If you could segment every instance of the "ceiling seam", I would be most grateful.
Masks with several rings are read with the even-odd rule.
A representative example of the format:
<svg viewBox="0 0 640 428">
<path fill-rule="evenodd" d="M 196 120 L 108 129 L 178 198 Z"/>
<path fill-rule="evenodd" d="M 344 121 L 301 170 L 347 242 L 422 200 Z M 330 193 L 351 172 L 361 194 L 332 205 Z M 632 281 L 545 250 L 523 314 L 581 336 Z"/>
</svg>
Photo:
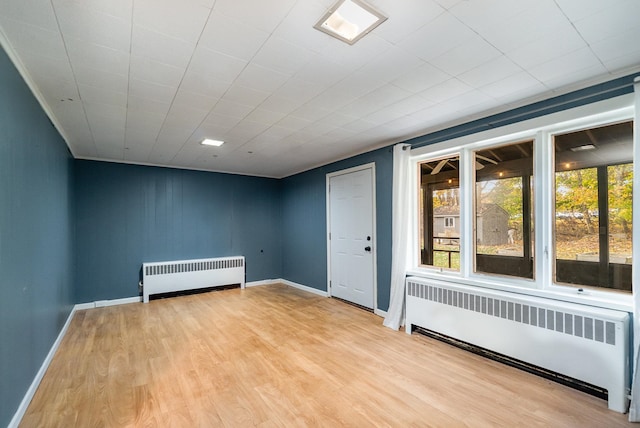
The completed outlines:
<svg viewBox="0 0 640 428">
<path fill-rule="evenodd" d="M 53 0 L 49 0 L 51 5 L 57 28 L 64 46 L 66 56 L 73 76 L 74 82 L 78 95 L 79 99 L 87 126 L 89 130 L 91 136 L 91 140 L 96 156 L 98 155 L 98 149 L 96 144 L 94 132 L 91 126 L 87 113 L 86 109 L 85 104 L 82 100 L 82 96 L 80 90 L 76 75 L 76 72 L 73 66 L 69 53 L 66 41 L 61 28 L 58 16 Z"/>
</svg>

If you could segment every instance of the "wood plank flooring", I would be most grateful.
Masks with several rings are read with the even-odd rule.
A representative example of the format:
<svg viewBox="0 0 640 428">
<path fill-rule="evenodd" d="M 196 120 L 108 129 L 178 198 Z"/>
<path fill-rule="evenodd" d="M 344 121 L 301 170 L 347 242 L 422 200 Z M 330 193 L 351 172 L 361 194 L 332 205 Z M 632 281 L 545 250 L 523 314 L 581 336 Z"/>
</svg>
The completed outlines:
<svg viewBox="0 0 640 428">
<path fill-rule="evenodd" d="M 608 410 L 604 401 L 569 388 L 416 334 L 411 336 L 383 327 L 381 318 L 340 301 L 324 298 L 282 285 L 236 289 L 77 312 L 66 335 L 22 421 L 21 427 L 225 427 L 274 426 L 487 427 L 506 426 L 607 427 L 630 426 L 626 416 Z"/>
</svg>

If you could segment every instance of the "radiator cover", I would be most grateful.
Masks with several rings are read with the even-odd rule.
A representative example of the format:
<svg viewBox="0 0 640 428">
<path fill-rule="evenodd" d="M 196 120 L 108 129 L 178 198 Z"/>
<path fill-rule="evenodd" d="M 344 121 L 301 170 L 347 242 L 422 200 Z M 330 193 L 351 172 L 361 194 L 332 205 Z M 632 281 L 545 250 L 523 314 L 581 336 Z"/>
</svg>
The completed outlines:
<svg viewBox="0 0 640 428">
<path fill-rule="evenodd" d="M 492 351 L 607 389 L 609 409 L 623 413 L 628 409 L 629 368 L 629 313 L 587 306 L 441 281 L 408 276 L 406 280 L 406 330 L 410 335 L 413 326 L 419 326 Z"/>
<path fill-rule="evenodd" d="M 143 301 L 147 304 L 150 295 L 164 293 L 189 290 L 235 284 L 240 284 L 241 288 L 245 288 L 245 261 L 243 256 L 230 257 L 172 261 L 148 263 L 143 263 Z"/>
</svg>

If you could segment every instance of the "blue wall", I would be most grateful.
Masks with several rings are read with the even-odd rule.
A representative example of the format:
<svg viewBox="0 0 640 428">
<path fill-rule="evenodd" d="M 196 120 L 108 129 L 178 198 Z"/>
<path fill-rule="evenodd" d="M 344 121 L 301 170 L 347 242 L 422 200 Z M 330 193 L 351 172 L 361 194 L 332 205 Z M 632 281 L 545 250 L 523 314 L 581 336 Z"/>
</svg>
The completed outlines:
<svg viewBox="0 0 640 428">
<path fill-rule="evenodd" d="M 8 425 L 61 329 L 72 308 L 73 242 L 73 202 L 72 185 L 73 161 L 65 144 L 2 49 L 0 49 L 0 426 Z"/>
<path fill-rule="evenodd" d="M 137 296 L 140 269 L 143 262 L 242 255 L 246 257 L 246 280 L 250 281 L 280 278 L 282 262 L 281 244 L 282 236 L 281 225 L 280 184 L 278 180 L 244 176 L 80 160 L 76 164 L 76 193 L 77 237 L 75 302 L 81 302 Z"/>
<path fill-rule="evenodd" d="M 376 216 L 377 260 L 377 308 L 387 311 L 389 302 L 391 267 L 391 239 L 393 159 L 392 148 L 384 148 L 282 179 L 282 230 L 283 234 L 282 255 L 283 264 L 282 278 L 323 291 L 327 290 L 327 242 L 326 197 L 326 174 L 364 164 L 375 162 L 376 167 Z"/>
</svg>

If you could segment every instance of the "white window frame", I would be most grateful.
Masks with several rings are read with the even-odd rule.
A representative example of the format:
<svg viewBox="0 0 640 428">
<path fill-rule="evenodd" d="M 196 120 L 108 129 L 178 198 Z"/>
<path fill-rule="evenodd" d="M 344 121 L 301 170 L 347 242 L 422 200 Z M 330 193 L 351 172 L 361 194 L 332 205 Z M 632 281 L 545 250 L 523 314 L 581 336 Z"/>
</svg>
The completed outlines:
<svg viewBox="0 0 640 428">
<path fill-rule="evenodd" d="M 460 155 L 460 197 L 461 205 L 459 221 L 460 237 L 460 271 L 452 271 L 419 264 L 419 238 L 416 232 L 411 232 L 409 239 L 411 249 L 409 274 L 428 278 L 441 279 L 472 285 L 595 306 L 633 312 L 633 295 L 585 287 L 581 293 L 578 286 L 560 285 L 553 282 L 554 247 L 553 242 L 553 222 L 554 166 L 552 135 L 634 119 L 634 94 L 629 94 L 489 130 L 410 150 L 413 172 L 410 185 L 412 225 L 414 231 L 418 231 L 419 177 L 419 164 L 426 161 L 456 155 Z M 533 179 L 534 219 L 536 226 L 534 232 L 534 279 L 530 279 L 474 272 L 474 199 L 475 180 L 473 164 L 475 151 L 525 140 L 534 140 L 534 174 Z M 640 260 L 640 248 L 634 247 L 632 263 L 637 266 Z M 640 176 L 640 165 L 634 150 L 634 177 Z M 640 238 L 640 227 L 633 227 L 634 244 Z"/>
</svg>

